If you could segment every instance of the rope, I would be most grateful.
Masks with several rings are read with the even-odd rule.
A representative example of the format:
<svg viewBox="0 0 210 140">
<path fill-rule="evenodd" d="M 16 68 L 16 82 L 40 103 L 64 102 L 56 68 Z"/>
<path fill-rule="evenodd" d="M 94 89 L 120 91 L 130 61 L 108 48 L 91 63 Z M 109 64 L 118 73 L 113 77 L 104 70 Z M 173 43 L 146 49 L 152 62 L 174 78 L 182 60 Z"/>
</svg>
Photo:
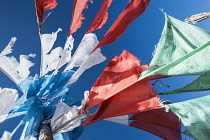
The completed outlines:
<svg viewBox="0 0 210 140">
<path fill-rule="evenodd" d="M 165 14 L 164 9 L 163 8 L 159 8 L 161 7 L 153 0 L 151 0 L 162 13 Z"/>
</svg>

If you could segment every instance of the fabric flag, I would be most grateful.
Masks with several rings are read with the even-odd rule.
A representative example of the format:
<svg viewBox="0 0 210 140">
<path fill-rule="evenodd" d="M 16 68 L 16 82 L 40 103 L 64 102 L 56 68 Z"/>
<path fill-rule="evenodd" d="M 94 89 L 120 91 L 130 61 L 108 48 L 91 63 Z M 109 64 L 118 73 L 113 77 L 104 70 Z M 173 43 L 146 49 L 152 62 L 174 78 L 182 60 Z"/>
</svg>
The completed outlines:
<svg viewBox="0 0 210 140">
<path fill-rule="evenodd" d="M 41 25 L 44 21 L 43 22 L 44 11 L 49 10 L 50 10 L 56 7 L 57 3 L 56 0 L 35 0 L 36 10 L 37 21 L 39 25 L 39 30 L 41 34 L 41 28 L 40 23 Z"/>
<path fill-rule="evenodd" d="M 132 82 L 135 82 L 141 71 L 140 66 L 139 68 L 140 63 L 138 59 L 127 51 L 123 51 L 121 55 L 111 60 L 107 66 L 104 71 L 97 80 L 90 92 L 85 108 L 85 110 L 87 110 L 93 107 L 98 105 L 124 88 L 129 86 Z"/>
<path fill-rule="evenodd" d="M 57 4 L 56 0 L 35 0 L 36 8 L 37 19 L 39 24 L 42 24 L 43 20 L 44 11 L 49 10 L 55 8 Z"/>
<path fill-rule="evenodd" d="M 197 73 L 201 73 L 206 72 L 210 70 L 210 64 L 209 62 L 210 58 L 208 54 L 210 53 L 210 32 L 207 31 L 189 24 L 185 23 L 167 15 L 165 15 L 165 26 L 163 30 L 162 35 L 155 51 L 155 53 L 149 67 L 147 69 L 141 76 L 139 80 L 149 76 L 158 74 L 174 76 L 183 75 L 187 75 Z"/>
<path fill-rule="evenodd" d="M 96 47 L 99 42 L 96 35 L 92 33 L 88 33 L 90 34 L 85 34 L 82 39 L 75 52 L 70 61 L 66 67 L 64 71 L 67 70 L 73 69 L 75 67 L 80 67 L 90 56 L 91 51 Z"/>
<path fill-rule="evenodd" d="M 135 127 L 149 132 L 154 134 L 164 139 L 171 140 L 181 140 L 181 122 L 177 116 L 171 111 L 167 112 L 166 113 L 165 108 L 159 107 L 155 107 L 148 110 L 144 110 L 138 113 L 134 114 L 133 115 L 130 119 L 132 121 L 129 126 Z"/>
<path fill-rule="evenodd" d="M 84 126 L 95 122 L 101 120 L 112 117 L 120 116 L 124 115 L 137 113 L 141 110 L 157 106 L 159 105 L 159 98 L 157 97 L 150 84 L 149 79 L 145 79 L 140 81 L 136 81 L 138 76 L 146 67 L 141 68 L 139 60 L 131 54 L 126 51 L 122 51 L 124 52 L 118 57 L 116 57 L 110 61 L 110 62 L 91 90 L 85 108 L 86 111 L 92 107 L 100 105 L 100 107 L 97 112 L 90 116 L 84 123 Z"/>
<path fill-rule="evenodd" d="M 84 71 L 92 67 L 93 66 L 98 64 L 106 60 L 106 58 L 101 52 L 100 48 L 96 50 L 96 51 L 89 55 L 89 56 L 81 65 L 74 74 L 69 80 L 67 84 L 71 84 L 77 81 L 81 75 L 82 75 Z"/>
<path fill-rule="evenodd" d="M 77 31 L 77 29 L 81 27 L 82 21 L 82 20 L 86 18 L 83 17 L 82 11 L 86 8 L 88 8 L 87 2 L 94 2 L 91 0 L 74 0 L 73 14 L 71 23 L 70 28 L 68 35 L 69 36 L 75 32 Z"/>
<path fill-rule="evenodd" d="M 210 72 L 209 72 L 202 74 L 202 75 L 193 81 L 192 83 L 188 84 L 182 88 L 166 92 L 160 93 L 158 94 L 164 95 L 175 94 L 187 92 L 191 92 L 202 91 L 210 90 Z"/>
<path fill-rule="evenodd" d="M 12 53 L 12 48 L 14 44 L 16 41 L 16 37 L 13 37 L 5 48 L 0 54 L 0 70 L 8 76 L 13 82 L 17 84 L 26 79 L 30 73 L 29 68 L 35 64 L 28 60 L 29 57 L 35 57 L 35 54 L 24 55 L 20 55 L 19 63 L 16 58 L 13 56 L 6 56 L 11 53 Z"/>
<path fill-rule="evenodd" d="M 210 96 L 207 96 L 203 97 L 190 100 L 172 104 L 162 105 L 167 109 L 171 109 L 181 120 L 186 128 L 186 130 L 182 133 L 189 136 L 195 139 L 205 140 L 209 140 L 210 138 L 210 132 L 209 134 L 210 128 L 210 113 L 209 115 L 210 108 L 210 104 L 209 99 L 210 101 Z"/>
<path fill-rule="evenodd" d="M 125 115 L 121 116 L 113 117 L 105 119 L 104 120 L 117 123 L 127 125 L 129 125 L 129 120 L 128 122 L 129 118 L 129 115 Z"/>
<path fill-rule="evenodd" d="M 89 27 L 86 33 L 86 34 L 90 33 L 95 30 L 98 29 L 102 28 L 103 26 L 106 22 L 108 18 L 108 12 L 107 12 L 112 2 L 112 0 L 104 0 L 104 1 L 101 7 L 98 12 L 93 21 Z"/>
<path fill-rule="evenodd" d="M 143 13 L 146 9 L 150 1 L 151 0 L 130 0 L 129 3 L 117 19 L 105 35 L 102 39 L 98 45 L 93 51 L 97 50 L 96 49 L 108 44 L 109 44 L 116 40 L 126 29 L 132 21 L 133 21 Z"/>
<path fill-rule="evenodd" d="M 4 135 L 0 138 L 0 140 L 12 140 L 12 138 L 10 137 L 12 137 L 10 132 L 6 131 L 2 134 Z"/>
<path fill-rule="evenodd" d="M 77 140 L 83 133 L 85 129 L 85 127 L 83 126 L 79 126 L 84 115 L 85 114 L 81 114 L 77 116 L 79 110 L 80 111 L 82 107 L 83 109 L 83 102 L 73 101 L 71 97 L 71 93 L 68 92 L 63 96 L 61 100 L 63 102 L 59 102 L 56 108 L 56 110 L 51 120 L 51 124 L 52 123 L 55 125 L 53 129 L 56 131 L 58 131 L 58 129 L 57 128 L 61 129 L 59 131 L 63 131 L 65 133 L 62 133 L 54 134 L 53 137 L 55 140 Z M 85 101 L 87 95 L 86 94 L 88 94 L 88 92 L 85 92 L 85 99 L 83 100 Z M 66 132 L 64 131 L 68 129 L 73 129 L 73 130 Z M 77 108 L 75 108 L 75 106 L 80 106 Z M 75 128 L 74 129 L 73 127 L 75 126 Z M 80 118 L 81 120 L 79 120 Z M 77 118 L 74 118 L 75 117 Z"/>
<path fill-rule="evenodd" d="M 82 40 L 76 50 L 73 56 L 66 67 L 64 71 L 72 69 L 75 67 L 79 67 L 76 71 L 74 75 L 72 76 L 68 82 L 68 84 L 71 84 L 77 81 L 82 74 L 85 70 L 90 68 L 95 65 L 100 63 L 106 60 L 105 56 L 102 54 L 100 49 L 97 49 L 94 53 L 90 54 L 95 47 L 96 47 L 99 42 L 96 35 L 92 33 L 88 33 L 90 34 L 85 34 Z"/>
<path fill-rule="evenodd" d="M 172 111 L 166 112 L 164 107 L 159 106 L 158 107 L 154 107 L 149 109 L 146 109 L 134 114 L 129 118 L 129 115 L 114 117 L 106 119 L 105 120 L 125 125 L 130 126 L 141 129 L 156 135 L 164 139 L 171 140 L 181 140 L 181 122 L 179 119 Z M 170 103 L 168 102 L 164 102 L 168 104 Z M 129 121 L 131 121 L 130 125 L 129 122 Z"/>
<path fill-rule="evenodd" d="M 59 102 L 57 106 L 54 114 L 52 118 L 51 119 L 51 125 L 52 133 L 57 134 L 57 133 L 61 133 L 71 131 L 75 128 L 81 125 L 82 119 L 86 118 L 87 117 L 86 114 L 79 114 L 79 110 L 80 111 L 76 105 L 70 107 L 64 103 L 63 102 Z"/>
<path fill-rule="evenodd" d="M 48 73 L 48 72 L 53 70 L 56 69 L 60 61 L 63 50 L 61 47 L 58 47 L 52 50 L 54 44 L 57 38 L 58 31 L 59 32 L 63 30 L 59 28 L 56 32 L 54 32 L 51 34 L 43 34 L 40 36 L 41 44 L 42 53 L 41 56 L 41 61 L 40 76 L 42 76 Z"/>
<path fill-rule="evenodd" d="M 3 122 L 9 113 L 10 109 L 11 110 L 18 99 L 18 94 L 17 90 L 13 89 L 5 88 L 1 89 L 0 87 L 0 123 Z"/>
<path fill-rule="evenodd" d="M 139 81 L 123 90 L 117 93 L 117 94 L 110 98 L 102 102 L 100 107 L 97 112 L 90 116 L 84 123 L 84 125 L 87 125 L 104 119 L 112 117 L 120 116 L 124 115 L 137 113 L 141 110 L 142 110 L 154 107 L 159 106 L 160 102 L 159 98 L 156 95 L 152 90 L 152 88 L 148 80 L 141 80 L 143 81 Z"/>
</svg>

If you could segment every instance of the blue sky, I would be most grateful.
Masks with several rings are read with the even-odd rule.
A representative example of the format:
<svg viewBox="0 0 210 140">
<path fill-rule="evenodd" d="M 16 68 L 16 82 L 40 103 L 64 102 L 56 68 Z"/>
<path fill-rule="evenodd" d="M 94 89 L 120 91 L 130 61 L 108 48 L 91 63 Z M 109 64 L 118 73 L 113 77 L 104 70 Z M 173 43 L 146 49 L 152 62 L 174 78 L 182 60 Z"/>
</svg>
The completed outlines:
<svg viewBox="0 0 210 140">
<path fill-rule="evenodd" d="M 154 48 L 160 38 L 164 23 L 164 15 L 158 8 L 154 1 L 152 0 L 145 13 L 134 21 L 118 40 L 109 45 L 104 46 L 102 49 L 102 53 L 107 57 L 106 61 L 86 71 L 81 77 L 76 84 L 73 85 L 70 90 L 72 97 L 76 100 L 81 100 L 83 97 L 83 92 L 90 89 L 107 64 L 109 60 L 118 55 L 124 50 L 126 50 L 130 52 L 140 59 L 142 64 L 146 64 L 151 61 Z M 35 12 L 34 1 L 32 0 L 2 0 L 0 7 L 0 51 L 2 51 L 9 41 L 11 37 L 18 37 L 14 47 L 13 54 L 18 59 L 20 54 L 36 53 L 36 59 L 31 59 L 36 65 L 30 69 L 32 77 L 35 73 L 39 73 L 40 55 L 41 51 Z M 144 131 L 126 126 L 105 121 L 101 121 L 86 127 L 86 130 L 80 140 L 132 140 L 138 139 L 145 140 L 160 140 L 162 139 Z M 73 0 L 57 0 L 58 6 L 52 10 L 52 14 L 50 16 L 45 22 L 43 26 L 43 33 L 50 33 L 56 31 L 59 27 L 64 30 L 58 34 L 58 38 L 55 46 L 64 46 L 70 24 L 73 4 Z M 169 15 L 181 20 L 194 14 L 210 11 L 210 0 L 169 0 L 154 0 Z M 89 3 L 89 9 L 85 9 L 84 12 L 86 18 L 80 29 L 74 34 L 75 41 L 74 50 L 75 50 L 101 4 L 102 0 L 93 0 L 93 4 Z M 123 9 L 127 4 L 129 0 L 115 0 L 109 10 L 109 16 L 108 21 L 102 29 L 94 31 L 100 40 Z M 195 77 L 180 77 L 178 78 L 168 78 L 163 80 L 163 82 L 171 86 L 170 89 L 166 87 L 161 87 L 157 84 L 155 88 L 159 91 L 164 91 L 181 87 L 193 80 Z M 209 92 L 202 92 L 200 93 L 186 93 L 177 95 L 161 96 L 161 99 L 168 100 L 172 102 L 178 102 L 207 95 Z M 0 73 L 0 87 L 17 88 L 16 85 L 1 72 Z M 17 119 L 6 122 L 0 125 L 0 136 L 4 130 L 13 130 L 17 123 Z M 210 26 L 209 26 L 210 18 L 195 25 L 207 30 L 210 31 Z M 22 132 L 19 129 L 17 136 Z"/>
</svg>

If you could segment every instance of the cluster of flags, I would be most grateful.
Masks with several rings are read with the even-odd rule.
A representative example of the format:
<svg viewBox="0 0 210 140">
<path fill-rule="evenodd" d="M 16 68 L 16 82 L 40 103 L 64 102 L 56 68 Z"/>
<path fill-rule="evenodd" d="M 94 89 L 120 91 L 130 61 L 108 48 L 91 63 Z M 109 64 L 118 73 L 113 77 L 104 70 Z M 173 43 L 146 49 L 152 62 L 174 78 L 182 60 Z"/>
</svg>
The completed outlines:
<svg viewBox="0 0 210 140">
<path fill-rule="evenodd" d="M 57 47 L 52 49 L 57 38 L 58 33 L 63 30 L 59 29 L 51 34 L 42 34 L 42 25 L 45 19 L 44 14 L 45 11 L 55 8 L 57 4 L 56 0 L 35 0 L 37 20 L 39 29 L 42 53 L 41 51 L 41 56 L 40 75 L 30 76 L 29 68 L 34 65 L 28 58 L 35 57 L 35 54 L 21 55 L 19 63 L 14 56 L 8 56 L 12 51 L 16 38 L 12 38 L 10 42 L 0 54 L 0 70 L 6 74 L 18 87 L 23 94 L 18 100 L 18 90 L 5 88 L 0 89 L 0 122 L 20 116 L 24 116 L 17 127 L 11 133 L 6 131 L 0 140 L 12 139 L 12 136 L 21 125 L 25 125 L 20 139 L 31 140 L 39 138 L 40 126 L 43 124 L 50 124 L 54 140 L 75 140 L 79 138 L 83 132 L 85 126 L 103 120 L 114 122 L 141 129 L 154 134 L 164 139 L 173 140 L 181 140 L 181 133 L 196 139 L 208 140 L 210 137 L 208 133 L 210 124 L 209 117 L 209 109 L 208 96 L 176 103 L 161 102 L 159 95 L 180 94 L 178 93 L 209 90 L 210 70 L 210 32 L 178 20 L 166 14 L 165 15 L 165 25 L 160 39 L 150 64 L 144 65 L 132 54 L 124 50 L 121 55 L 112 59 L 108 64 L 91 89 L 84 92 L 84 98 L 81 102 L 77 102 L 72 99 L 69 91 L 71 84 L 75 83 L 85 70 L 106 60 L 106 58 L 101 52 L 100 47 L 112 43 L 125 31 L 129 24 L 142 14 L 149 4 L 150 0 L 130 0 L 128 4 L 104 36 L 100 42 L 92 31 L 102 28 L 108 18 L 108 10 L 113 0 L 104 0 L 99 10 L 73 55 L 72 50 L 74 46 L 74 34 L 80 27 L 84 18 L 82 12 L 84 8 L 88 8 L 87 2 L 95 2 L 92 0 L 75 0 L 72 15 L 72 20 L 64 47 Z M 195 75 L 193 74 L 201 75 L 196 80 L 180 89 L 156 94 L 150 81 L 172 76 Z M 98 107 L 97 111 L 92 114 L 88 111 L 94 107 Z M 186 126 L 186 130 L 182 133 L 181 128 L 182 124 Z"/>
</svg>

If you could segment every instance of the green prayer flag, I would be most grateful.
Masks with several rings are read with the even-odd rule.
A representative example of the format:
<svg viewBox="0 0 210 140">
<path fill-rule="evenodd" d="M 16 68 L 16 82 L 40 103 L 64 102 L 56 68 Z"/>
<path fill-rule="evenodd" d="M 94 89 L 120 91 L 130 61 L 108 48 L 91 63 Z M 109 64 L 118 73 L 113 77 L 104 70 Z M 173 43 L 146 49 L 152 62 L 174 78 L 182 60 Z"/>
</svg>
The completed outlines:
<svg viewBox="0 0 210 140">
<path fill-rule="evenodd" d="M 201 73 L 206 72 L 210 70 L 210 62 L 209 64 L 210 58 L 210 32 L 192 25 L 186 23 L 178 20 L 170 16 L 165 15 L 165 25 L 154 55 L 149 67 L 141 75 L 139 79 L 140 80 L 146 77 L 159 74 L 164 75 L 176 76 L 181 75 L 187 75 L 197 73 Z"/>
<path fill-rule="evenodd" d="M 208 96 L 202 97 L 195 99 L 190 100 L 172 104 L 163 105 L 161 105 L 167 109 L 170 109 L 179 117 L 186 128 L 186 130 L 182 133 L 189 136 L 197 140 L 209 140 L 210 138 L 210 112 L 210 95 Z"/>
<path fill-rule="evenodd" d="M 192 92 L 203 91 L 210 90 L 210 72 L 203 74 L 192 82 L 193 83 L 188 84 L 182 88 L 166 92 L 160 93 L 162 95 L 176 94 L 181 93 L 188 92 Z"/>
</svg>

